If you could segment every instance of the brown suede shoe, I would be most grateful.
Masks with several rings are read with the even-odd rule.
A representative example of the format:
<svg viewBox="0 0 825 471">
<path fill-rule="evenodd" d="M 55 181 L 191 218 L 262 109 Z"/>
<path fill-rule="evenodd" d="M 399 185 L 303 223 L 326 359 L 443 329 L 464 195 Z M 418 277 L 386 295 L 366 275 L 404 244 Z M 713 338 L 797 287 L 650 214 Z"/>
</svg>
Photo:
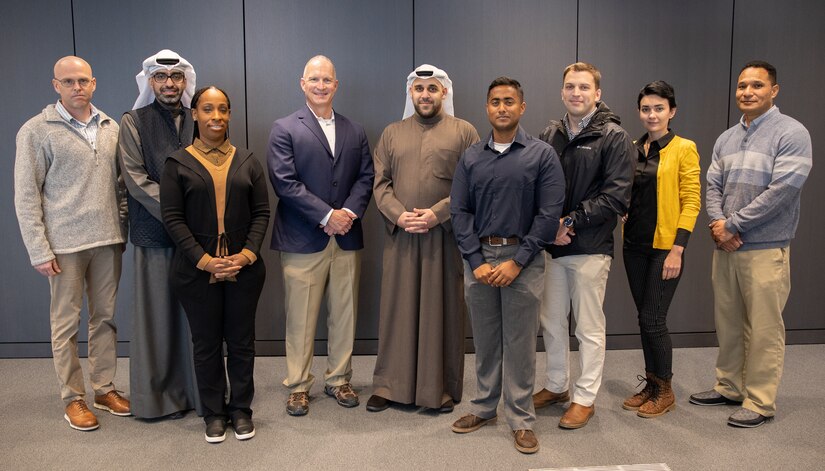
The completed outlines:
<svg viewBox="0 0 825 471">
<path fill-rule="evenodd" d="M 352 388 L 351 383 L 345 383 L 339 386 L 332 386 L 326 385 L 324 390 L 327 395 L 335 398 L 339 405 L 349 408 L 358 406 L 360 402 L 357 393 Z"/>
<path fill-rule="evenodd" d="M 514 430 L 513 433 L 515 438 L 514 445 L 517 450 L 523 453 L 528 454 L 536 453 L 539 449 L 539 444 L 537 439 L 532 430 Z"/>
<path fill-rule="evenodd" d="M 82 431 L 89 431 L 97 429 L 99 425 L 96 417 L 92 411 L 91 412 L 83 399 L 78 399 L 69 403 L 65 409 L 64 419 L 69 423 L 71 428 Z"/>
<path fill-rule="evenodd" d="M 105 394 L 106 395 L 95 396 L 95 400 L 93 406 L 98 409 L 105 410 L 114 415 L 121 416 L 131 416 L 130 408 L 130 404 L 129 400 L 121 396 L 116 390 L 112 390 Z"/>
<path fill-rule="evenodd" d="M 585 426 L 594 414 L 595 410 L 595 406 L 584 406 L 577 403 L 573 402 L 559 421 L 559 427 L 566 429 L 577 429 Z"/>
<path fill-rule="evenodd" d="M 289 415 L 296 416 L 302 416 L 308 413 L 309 396 L 308 392 L 298 392 L 294 393 L 291 393 L 288 398 L 286 409 Z"/>
<path fill-rule="evenodd" d="M 483 426 L 496 420 L 496 416 L 486 419 L 470 414 L 468 414 L 454 422 L 451 427 L 452 431 L 456 433 L 469 433 L 477 430 Z"/>
<path fill-rule="evenodd" d="M 639 385 L 645 383 L 644 388 L 625 400 L 622 405 L 623 409 L 634 411 L 638 410 L 641 405 L 648 401 L 654 392 L 654 386 L 655 386 L 653 373 L 646 372 L 646 377 L 642 377 L 641 375 L 636 375 L 640 382 Z"/>
<path fill-rule="evenodd" d="M 557 403 L 563 403 L 569 401 L 569 392 L 565 391 L 560 393 L 555 393 L 545 389 L 543 389 L 533 395 L 534 408 L 537 409 L 542 408 Z"/>
</svg>

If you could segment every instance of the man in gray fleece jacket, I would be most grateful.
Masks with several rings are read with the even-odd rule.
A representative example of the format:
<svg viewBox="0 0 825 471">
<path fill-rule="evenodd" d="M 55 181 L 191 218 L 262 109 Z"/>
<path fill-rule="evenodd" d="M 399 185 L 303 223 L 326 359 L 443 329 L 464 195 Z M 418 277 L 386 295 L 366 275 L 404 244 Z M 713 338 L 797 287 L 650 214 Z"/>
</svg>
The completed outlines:
<svg viewBox="0 0 825 471">
<path fill-rule="evenodd" d="M 120 416 L 130 416 L 130 403 L 115 390 L 116 352 L 115 300 L 121 271 L 121 256 L 125 241 L 127 212 L 125 188 L 119 175 L 115 156 L 119 125 L 90 103 L 96 84 L 90 65 L 80 57 L 66 56 L 55 63 L 52 85 L 61 98 L 24 124 L 18 133 L 14 177 L 14 202 L 22 237 L 34 268 L 49 279 L 51 299 L 50 318 L 53 357 L 65 406 L 64 418 L 73 429 L 86 431 L 98 428 L 98 421 L 85 402 L 85 385 L 77 351 L 77 335 L 84 290 L 88 293 L 89 322 L 88 343 L 90 378 L 95 394 L 94 406 Z"/>
<path fill-rule="evenodd" d="M 790 291 L 789 247 L 799 221 L 801 191 L 812 165 L 812 148 L 810 135 L 803 125 L 791 117 L 781 114 L 773 102 L 779 91 L 774 66 L 762 61 L 753 61 L 745 65 L 739 75 L 736 91 L 737 104 L 743 115 L 740 121 L 717 138 L 707 176 L 707 208 L 712 236 L 718 247 L 713 255 L 712 270 L 715 319 L 719 348 L 716 366 L 716 383 L 713 389 L 692 395 L 689 402 L 699 405 L 736 405 L 741 406 L 728 419 L 728 425 L 748 428 L 760 426 L 776 414 L 775 402 L 784 362 L 785 332 L 782 313 Z"/>
</svg>

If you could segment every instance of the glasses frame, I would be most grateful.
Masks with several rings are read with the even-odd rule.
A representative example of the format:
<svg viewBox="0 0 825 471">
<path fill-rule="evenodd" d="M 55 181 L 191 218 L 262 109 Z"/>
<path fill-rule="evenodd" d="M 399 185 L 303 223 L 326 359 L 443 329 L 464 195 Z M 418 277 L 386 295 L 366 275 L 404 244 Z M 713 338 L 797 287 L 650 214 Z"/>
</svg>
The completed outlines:
<svg viewBox="0 0 825 471">
<path fill-rule="evenodd" d="M 83 78 L 75 79 L 69 78 L 59 79 L 55 77 L 54 80 L 61 84 L 65 88 L 69 89 L 74 87 L 76 83 L 82 88 L 84 89 L 91 85 L 95 78 Z"/>
<path fill-rule="evenodd" d="M 158 84 L 164 83 L 168 80 L 171 79 L 174 84 L 179 84 L 185 81 L 185 74 L 182 72 L 175 72 L 169 73 L 161 72 L 157 72 L 151 76 L 153 81 Z M 174 77 L 178 77 L 177 79 Z"/>
</svg>

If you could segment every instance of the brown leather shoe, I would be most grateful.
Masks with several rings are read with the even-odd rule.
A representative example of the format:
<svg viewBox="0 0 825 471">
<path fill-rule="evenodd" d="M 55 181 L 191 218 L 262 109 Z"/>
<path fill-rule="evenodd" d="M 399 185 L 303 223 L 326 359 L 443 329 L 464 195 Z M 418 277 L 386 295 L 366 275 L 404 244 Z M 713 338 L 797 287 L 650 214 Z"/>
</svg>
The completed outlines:
<svg viewBox="0 0 825 471">
<path fill-rule="evenodd" d="M 98 409 L 105 410 L 114 415 L 121 416 L 130 416 L 131 414 L 129 400 L 121 396 L 115 389 L 103 395 L 95 396 L 95 400 L 93 406 Z"/>
<path fill-rule="evenodd" d="M 92 411 L 91 412 L 83 399 L 78 399 L 69 403 L 65 409 L 64 419 L 69 423 L 71 428 L 82 431 L 89 431 L 97 429 L 99 425 L 96 417 Z"/>
<path fill-rule="evenodd" d="M 462 417 L 453 423 L 451 427 L 452 431 L 456 433 L 469 433 L 477 430 L 483 426 L 496 420 L 496 416 L 486 419 L 470 414 L 469 414 Z"/>
<path fill-rule="evenodd" d="M 584 406 L 577 403 L 573 402 L 559 421 L 559 427 L 566 429 L 577 429 L 585 426 L 594 414 L 595 410 L 594 406 Z"/>
<path fill-rule="evenodd" d="M 560 393 L 555 393 L 545 389 L 543 389 L 533 395 L 534 408 L 537 409 L 545 407 L 557 403 L 561 403 L 569 401 L 569 392 L 565 391 Z"/>
<path fill-rule="evenodd" d="M 658 417 L 676 408 L 675 397 L 671 384 L 671 378 L 665 379 L 653 376 L 652 380 L 655 386 L 653 395 L 638 409 L 637 414 L 639 417 L 648 418 Z"/>
<path fill-rule="evenodd" d="M 648 401 L 653 395 L 655 386 L 653 373 L 646 372 L 646 377 L 642 377 L 641 375 L 637 375 L 637 379 L 640 381 L 638 386 L 645 382 L 645 385 L 643 389 L 623 401 L 622 407 L 626 410 L 637 411 L 641 405 Z"/>
<path fill-rule="evenodd" d="M 367 411 L 374 412 L 378 412 L 383 411 L 390 407 L 391 402 L 387 399 L 377 395 L 371 395 L 367 403 L 366 407 Z"/>
<path fill-rule="evenodd" d="M 297 392 L 295 393 L 291 393 L 288 398 L 286 409 L 289 415 L 296 416 L 302 416 L 308 414 L 309 392 Z"/>
<path fill-rule="evenodd" d="M 526 454 L 531 454 L 536 453 L 539 449 L 539 444 L 537 439 L 532 430 L 514 430 L 513 433 L 515 438 L 514 443 L 515 448 L 519 451 Z"/>
</svg>

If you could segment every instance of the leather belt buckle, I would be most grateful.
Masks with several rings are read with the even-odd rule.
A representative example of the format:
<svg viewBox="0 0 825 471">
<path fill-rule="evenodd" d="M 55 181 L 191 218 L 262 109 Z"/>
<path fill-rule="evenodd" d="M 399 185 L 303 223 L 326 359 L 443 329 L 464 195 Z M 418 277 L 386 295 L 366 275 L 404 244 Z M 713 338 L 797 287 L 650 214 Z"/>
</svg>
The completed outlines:
<svg viewBox="0 0 825 471">
<path fill-rule="evenodd" d="M 481 242 L 492 247 L 501 247 L 505 246 L 518 245 L 519 241 L 517 237 L 506 237 L 490 236 L 480 238 Z"/>
</svg>

